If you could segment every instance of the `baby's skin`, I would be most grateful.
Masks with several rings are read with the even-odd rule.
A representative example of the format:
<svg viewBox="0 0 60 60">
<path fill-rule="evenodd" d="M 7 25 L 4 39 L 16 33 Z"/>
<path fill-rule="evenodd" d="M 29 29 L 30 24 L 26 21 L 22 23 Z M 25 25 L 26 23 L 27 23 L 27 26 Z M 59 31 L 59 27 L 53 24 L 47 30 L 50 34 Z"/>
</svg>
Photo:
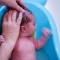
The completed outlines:
<svg viewBox="0 0 60 60">
<path fill-rule="evenodd" d="M 23 37 L 25 38 L 19 38 L 15 47 L 12 54 L 11 59 L 12 60 L 36 60 L 36 54 L 35 50 L 37 49 L 38 50 L 42 48 L 46 43 L 48 38 L 51 33 L 48 29 L 45 28 L 43 32 L 43 35 L 40 40 L 36 41 L 33 36 L 28 38 Z"/>
<path fill-rule="evenodd" d="M 34 33 L 36 29 L 35 18 L 35 16 L 33 15 L 34 14 L 28 11 L 25 11 L 27 12 L 23 15 L 23 19 L 22 20 L 20 30 L 21 28 L 20 33 L 20 34 L 15 47 L 13 51 L 11 56 L 11 60 L 36 60 L 36 56 L 35 49 L 39 50 L 40 49 L 45 45 L 51 33 L 49 29 L 45 28 L 42 30 L 42 38 L 41 36 L 40 40 L 36 41 L 34 38 Z"/>
<path fill-rule="evenodd" d="M 19 41 L 18 40 L 14 50 L 12 54 L 11 60 L 36 60 L 35 47 L 34 43 L 28 39 L 24 38 L 20 38 Z"/>
</svg>

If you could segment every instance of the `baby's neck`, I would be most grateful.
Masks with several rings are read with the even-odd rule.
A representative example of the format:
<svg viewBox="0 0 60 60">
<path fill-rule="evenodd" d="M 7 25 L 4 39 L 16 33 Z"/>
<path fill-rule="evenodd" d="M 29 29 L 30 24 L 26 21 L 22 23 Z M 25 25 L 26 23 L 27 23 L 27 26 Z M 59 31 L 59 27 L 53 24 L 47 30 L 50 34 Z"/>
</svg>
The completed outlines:
<svg viewBox="0 0 60 60">
<path fill-rule="evenodd" d="M 31 40 L 35 38 L 34 37 L 33 35 L 31 36 L 27 36 L 19 35 L 19 39 L 20 38 Z"/>
</svg>

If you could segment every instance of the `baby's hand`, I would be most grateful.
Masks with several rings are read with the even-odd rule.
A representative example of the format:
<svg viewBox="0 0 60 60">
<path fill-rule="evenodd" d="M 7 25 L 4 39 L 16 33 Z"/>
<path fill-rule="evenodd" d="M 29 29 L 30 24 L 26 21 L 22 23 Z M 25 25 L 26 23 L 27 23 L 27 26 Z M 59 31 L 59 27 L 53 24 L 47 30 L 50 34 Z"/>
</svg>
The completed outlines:
<svg viewBox="0 0 60 60">
<path fill-rule="evenodd" d="M 43 35 L 47 38 L 51 35 L 51 31 L 47 28 L 43 28 L 42 33 L 43 31 Z"/>
<path fill-rule="evenodd" d="M 2 42 L 4 42 L 5 39 L 4 38 L 1 34 L 0 37 L 0 46 Z"/>
</svg>

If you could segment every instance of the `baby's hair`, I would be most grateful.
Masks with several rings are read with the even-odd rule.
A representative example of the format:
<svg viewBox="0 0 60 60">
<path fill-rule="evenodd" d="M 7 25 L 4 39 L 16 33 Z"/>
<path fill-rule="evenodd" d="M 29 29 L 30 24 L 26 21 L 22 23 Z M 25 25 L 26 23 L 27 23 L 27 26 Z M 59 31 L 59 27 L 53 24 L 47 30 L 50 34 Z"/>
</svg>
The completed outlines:
<svg viewBox="0 0 60 60">
<path fill-rule="evenodd" d="M 31 21 L 28 16 L 28 14 L 34 14 L 29 10 L 25 10 L 25 14 L 24 12 L 21 23 L 21 26 L 25 24 L 26 24 Z"/>
<path fill-rule="evenodd" d="M 29 17 L 27 16 L 30 14 L 32 14 L 33 16 L 33 14 L 29 9 L 25 8 L 21 5 L 18 3 L 20 6 L 21 7 L 25 10 L 25 14 L 24 12 L 23 15 L 22 20 L 20 26 L 24 25 L 25 24 L 26 24 L 31 21 Z M 17 12 L 16 21 L 19 15 L 19 11 L 17 11 Z M 9 10 L 14 10 L 16 9 L 9 8 Z"/>
</svg>

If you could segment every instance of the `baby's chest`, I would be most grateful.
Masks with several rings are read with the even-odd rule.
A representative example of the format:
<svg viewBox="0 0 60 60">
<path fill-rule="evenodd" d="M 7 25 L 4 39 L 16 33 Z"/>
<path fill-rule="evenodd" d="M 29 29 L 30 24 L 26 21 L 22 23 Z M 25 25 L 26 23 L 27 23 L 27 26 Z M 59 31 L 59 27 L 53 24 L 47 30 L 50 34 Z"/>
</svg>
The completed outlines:
<svg viewBox="0 0 60 60">
<path fill-rule="evenodd" d="M 23 52 L 31 52 L 35 51 L 35 47 L 33 43 L 34 42 L 28 41 L 20 41 L 20 43 L 18 45 L 20 51 Z"/>
</svg>

